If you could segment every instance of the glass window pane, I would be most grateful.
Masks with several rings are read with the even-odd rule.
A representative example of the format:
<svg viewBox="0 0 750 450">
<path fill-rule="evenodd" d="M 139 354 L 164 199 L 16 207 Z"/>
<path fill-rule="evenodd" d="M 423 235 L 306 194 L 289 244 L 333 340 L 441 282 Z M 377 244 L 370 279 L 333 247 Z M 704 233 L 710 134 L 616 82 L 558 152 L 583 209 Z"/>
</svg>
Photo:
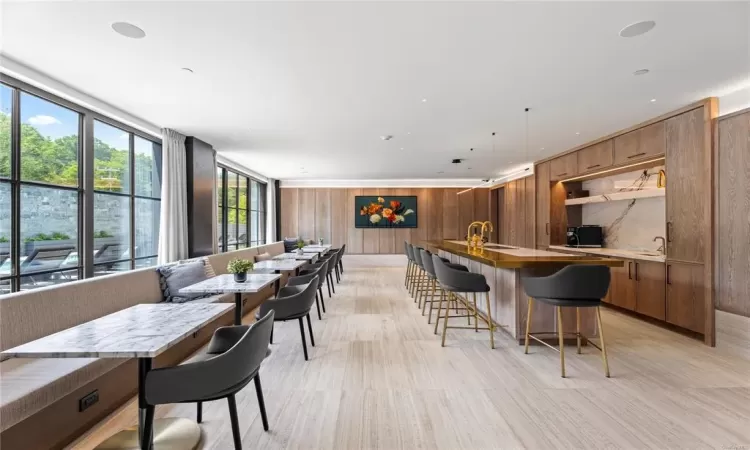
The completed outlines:
<svg viewBox="0 0 750 450">
<path fill-rule="evenodd" d="M 251 211 L 251 216 L 250 220 L 251 226 L 251 236 L 250 240 L 255 242 L 259 241 L 258 224 L 258 212 L 256 211 Z"/>
<path fill-rule="evenodd" d="M 218 247 L 221 252 L 222 246 L 224 241 L 223 230 L 223 207 L 218 205 L 217 212 L 217 227 L 218 243 Z"/>
<path fill-rule="evenodd" d="M 158 244 L 160 220 L 160 206 L 161 202 L 157 200 L 135 198 L 135 257 L 152 256 L 157 255 L 158 251 Z"/>
<path fill-rule="evenodd" d="M 20 277 L 20 290 L 24 291 L 42 287 L 74 281 L 78 279 L 78 269 L 69 269 L 51 273 L 37 274 Z"/>
<path fill-rule="evenodd" d="M 248 232 L 247 215 L 247 210 L 237 210 L 238 222 L 238 228 L 237 233 L 238 235 L 237 240 L 238 244 L 242 246 L 246 246 L 248 241 L 247 230 Z"/>
<path fill-rule="evenodd" d="M 135 265 L 136 269 L 141 268 L 156 266 L 157 264 L 157 260 L 156 256 L 151 258 L 139 259 L 135 261 Z"/>
<path fill-rule="evenodd" d="M 223 176 L 224 170 L 221 168 L 217 168 L 217 189 L 216 187 L 217 202 L 218 206 L 223 204 Z"/>
<path fill-rule="evenodd" d="M 94 190 L 123 193 L 130 193 L 130 163 L 129 144 L 130 134 L 122 130 L 98 121 L 94 121 Z"/>
<path fill-rule="evenodd" d="M 104 262 L 116 261 L 130 258 L 130 201 L 128 197 L 98 193 L 94 194 L 94 264 L 99 265 Z M 108 264 L 98 268 L 110 272 L 114 264 Z"/>
<path fill-rule="evenodd" d="M 11 187 L 9 182 L 0 182 L 0 277 L 4 277 L 11 274 L 10 244 L 11 232 Z M 0 287 L 0 296 L 3 292 L 2 287 Z"/>
<path fill-rule="evenodd" d="M 161 190 L 161 145 L 134 135 L 135 171 L 135 194 L 138 195 L 156 198 L 160 198 Z"/>
<path fill-rule="evenodd" d="M 12 102 L 12 89 L 4 85 L 0 85 L 0 177 L 10 177 L 11 173 L 10 157 L 11 155 L 11 124 Z"/>
<path fill-rule="evenodd" d="M 228 179 L 227 182 L 227 206 L 237 206 L 237 197 L 238 177 L 237 173 L 227 172 Z"/>
<path fill-rule="evenodd" d="M 254 210 L 258 210 L 259 206 L 259 184 L 255 181 L 251 181 L 251 209 Z"/>
<path fill-rule="evenodd" d="M 21 262 L 20 267 L 22 273 L 26 273 L 68 267 L 75 267 L 79 265 L 78 251 L 78 192 L 33 186 L 21 186 L 20 199 Z M 70 281 L 70 277 L 61 275 L 60 277 L 30 277 L 25 281 L 33 283 L 34 279 L 49 281 L 56 280 L 61 282 Z"/>
<path fill-rule="evenodd" d="M 79 146 L 79 126 L 80 114 L 32 95 L 21 92 L 21 179 L 67 186 L 78 186 L 79 162 L 78 158 Z"/>
</svg>

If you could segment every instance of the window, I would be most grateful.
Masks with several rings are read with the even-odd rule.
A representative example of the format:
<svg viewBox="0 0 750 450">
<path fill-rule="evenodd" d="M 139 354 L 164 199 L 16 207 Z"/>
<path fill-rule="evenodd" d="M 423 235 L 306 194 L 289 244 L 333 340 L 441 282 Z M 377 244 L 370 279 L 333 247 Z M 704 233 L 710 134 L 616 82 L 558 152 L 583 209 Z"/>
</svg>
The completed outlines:
<svg viewBox="0 0 750 450">
<path fill-rule="evenodd" d="M 218 220 L 217 227 L 219 238 L 219 250 L 223 252 L 251 246 L 256 246 L 264 243 L 265 214 L 261 197 L 265 197 L 265 185 L 228 169 L 219 167 L 217 171 L 217 214 Z"/>
<path fill-rule="evenodd" d="M 110 121 L 93 112 L 4 76 L 0 88 L 0 294 L 66 282 L 86 277 L 155 264 L 157 255 L 161 181 L 161 144 L 143 137 L 137 131 Z M 84 176 L 84 160 L 93 167 L 93 177 Z M 84 123 L 93 123 L 93 133 L 83 135 Z M 84 236 L 84 225 L 93 221 L 93 229 Z"/>
</svg>

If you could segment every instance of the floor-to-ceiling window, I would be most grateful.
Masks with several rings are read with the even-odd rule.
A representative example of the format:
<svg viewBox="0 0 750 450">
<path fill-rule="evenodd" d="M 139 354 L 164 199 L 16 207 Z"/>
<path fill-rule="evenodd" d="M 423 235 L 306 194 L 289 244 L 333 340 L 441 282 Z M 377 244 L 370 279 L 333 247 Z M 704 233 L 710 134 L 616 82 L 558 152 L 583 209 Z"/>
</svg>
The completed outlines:
<svg viewBox="0 0 750 450">
<path fill-rule="evenodd" d="M 156 263 L 160 201 L 161 145 L 159 141 L 91 111 L 4 76 L 0 88 L 0 294 L 46 286 Z M 91 168 L 87 174 L 84 169 L 87 161 Z"/>
<path fill-rule="evenodd" d="M 264 201 L 260 198 L 265 196 L 265 184 L 226 168 L 219 166 L 217 173 L 217 188 L 218 222 L 217 227 L 219 238 L 219 250 L 223 252 L 258 245 L 263 243 L 265 224 Z"/>
</svg>

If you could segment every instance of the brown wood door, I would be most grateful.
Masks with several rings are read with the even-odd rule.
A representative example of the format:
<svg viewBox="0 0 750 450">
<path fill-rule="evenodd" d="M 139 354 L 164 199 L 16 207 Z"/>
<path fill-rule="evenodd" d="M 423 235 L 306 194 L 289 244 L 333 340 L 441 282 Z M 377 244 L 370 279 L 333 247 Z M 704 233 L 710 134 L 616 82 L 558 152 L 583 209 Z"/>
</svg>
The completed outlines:
<svg viewBox="0 0 750 450">
<path fill-rule="evenodd" d="M 536 246 L 545 248 L 550 245 L 550 191 L 550 162 L 548 161 L 535 166 L 536 186 Z"/>
<path fill-rule="evenodd" d="M 705 303 L 704 276 L 704 266 L 700 264 L 681 263 L 667 261 L 667 287 L 666 318 L 667 322 L 701 333 L 704 332 Z"/>
<path fill-rule="evenodd" d="M 609 297 L 609 303 L 630 310 L 635 311 L 636 307 L 636 285 L 634 273 L 635 269 L 635 263 L 631 260 L 625 260 L 624 267 L 611 267 L 611 279 Z"/>
<path fill-rule="evenodd" d="M 563 156 L 561 156 L 550 161 L 550 181 L 557 181 L 572 177 L 577 175 L 578 162 L 577 157 L 577 151 Z"/>
<path fill-rule="evenodd" d="M 589 172 L 593 172 L 610 167 L 613 163 L 613 140 L 610 139 L 577 151 L 577 170 L 579 174 Z"/>
<path fill-rule="evenodd" d="M 660 262 L 640 261 L 635 261 L 635 274 L 637 289 L 637 296 L 636 311 L 642 314 L 661 320 L 666 320 L 666 268 L 665 264 Z"/>
<path fill-rule="evenodd" d="M 661 121 L 616 137 L 614 139 L 614 164 L 617 165 L 627 163 L 665 154 L 665 122 Z"/>
<path fill-rule="evenodd" d="M 667 184 L 666 190 L 667 246 L 667 254 L 670 259 L 688 262 L 703 263 L 705 259 L 705 230 L 709 225 L 706 210 L 706 205 L 710 197 L 710 172 L 711 168 L 706 159 L 704 136 L 704 108 L 702 107 L 666 120 L 666 162 Z"/>
</svg>

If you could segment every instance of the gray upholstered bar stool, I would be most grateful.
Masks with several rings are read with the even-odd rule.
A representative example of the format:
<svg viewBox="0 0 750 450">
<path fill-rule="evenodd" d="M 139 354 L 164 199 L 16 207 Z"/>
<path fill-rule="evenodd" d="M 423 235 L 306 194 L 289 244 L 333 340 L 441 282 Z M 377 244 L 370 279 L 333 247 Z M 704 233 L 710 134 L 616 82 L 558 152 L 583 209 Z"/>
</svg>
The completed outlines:
<svg viewBox="0 0 750 450">
<path fill-rule="evenodd" d="M 580 308 L 596 308 L 598 329 L 601 347 L 588 340 L 596 348 L 600 350 L 606 376 L 610 377 L 600 309 L 601 300 L 606 294 L 609 288 L 611 275 L 609 267 L 600 265 L 569 265 L 548 276 L 537 276 L 531 271 L 523 271 L 521 277 L 522 283 L 526 293 L 529 298 L 525 339 L 525 353 L 528 353 L 529 339 L 533 339 L 555 350 L 560 352 L 561 376 L 565 377 L 564 334 L 572 334 L 576 336 L 577 344 L 577 353 L 581 354 L 580 312 Z M 551 334 L 555 332 L 544 332 L 530 333 L 530 327 L 534 301 L 539 301 L 557 307 L 557 332 L 559 344 L 559 351 L 534 335 Z M 576 333 L 563 332 L 562 308 L 566 307 L 576 308 Z"/>
<path fill-rule="evenodd" d="M 442 346 L 445 346 L 446 333 L 448 328 L 475 329 L 473 330 L 487 329 L 490 333 L 490 347 L 494 350 L 494 331 L 495 325 L 492 318 L 489 294 L 490 288 L 484 275 L 456 269 L 447 265 L 439 256 L 433 254 L 432 259 L 437 279 L 443 291 L 448 294 L 448 302 L 445 309 L 442 337 Z M 472 316 L 475 320 L 474 327 L 468 326 L 452 326 L 448 324 L 450 318 L 458 318 L 467 317 L 469 321 Z M 476 300 L 476 293 L 485 293 L 487 312 L 483 313 L 478 310 Z M 450 303 L 451 299 L 461 303 L 464 307 L 456 309 L 467 312 L 465 314 L 450 315 Z M 438 317 L 442 309 L 444 294 L 442 295 L 438 310 Z M 487 328 L 477 326 L 480 320 L 486 324 Z M 469 300 L 468 294 L 472 294 L 472 301 Z M 464 298 L 457 294 L 466 294 Z"/>
<path fill-rule="evenodd" d="M 407 265 L 405 274 L 404 285 L 408 288 L 410 280 L 413 261 L 413 257 L 411 254 L 411 249 L 410 244 L 406 241 L 404 241 L 404 253 L 407 258 Z"/>
<path fill-rule="evenodd" d="M 406 280 L 406 284 L 407 290 L 411 293 L 417 277 L 418 273 L 418 267 L 414 255 L 415 252 L 413 247 L 410 243 L 406 242 L 405 243 L 407 253 L 408 263 Z"/>
<path fill-rule="evenodd" d="M 442 289 L 437 282 L 437 279 L 432 259 L 433 255 L 430 251 L 423 249 L 421 251 L 421 260 L 423 264 L 425 273 L 428 283 L 428 288 L 423 290 L 424 300 L 422 303 L 422 316 L 425 312 L 426 305 L 429 301 L 430 305 L 428 316 L 428 324 L 431 323 L 433 304 L 440 301 L 435 299 L 437 293 L 442 294 Z M 457 264 L 449 263 L 447 259 L 437 256 L 446 263 L 446 265 L 457 270 L 468 271 L 467 267 Z M 427 300 L 427 291 L 429 291 L 430 299 Z M 439 314 L 437 319 L 439 322 Z"/>
</svg>

